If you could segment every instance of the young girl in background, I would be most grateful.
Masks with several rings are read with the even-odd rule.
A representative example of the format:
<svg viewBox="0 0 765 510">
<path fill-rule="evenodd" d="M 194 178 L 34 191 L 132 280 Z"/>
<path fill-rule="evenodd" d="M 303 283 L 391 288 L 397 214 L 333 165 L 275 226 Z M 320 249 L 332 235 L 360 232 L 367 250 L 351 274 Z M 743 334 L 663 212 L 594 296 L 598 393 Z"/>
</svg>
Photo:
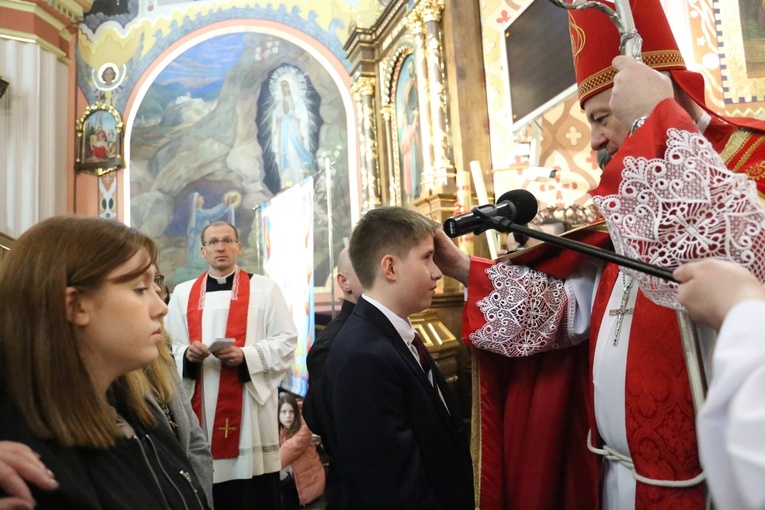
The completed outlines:
<svg viewBox="0 0 765 510">
<path fill-rule="evenodd" d="M 154 282 L 157 248 L 153 241 L 139 231 L 110 220 L 79 217 L 57 217 L 43 221 L 22 234 L 0 266 L 0 440 L 24 443 L 40 455 L 40 460 L 52 471 L 57 482 L 57 487 L 29 487 L 38 509 L 160 508 L 183 509 L 208 509 L 205 496 L 186 454 L 168 427 L 161 425 L 162 415 L 146 401 L 145 378 L 140 370 L 157 360 L 162 334 L 161 318 L 168 312 Z"/>
<path fill-rule="evenodd" d="M 279 424 L 280 434 L 279 438 L 282 469 L 281 491 L 282 495 L 282 510 L 289 510 L 296 509 L 309 503 L 323 494 L 325 485 L 325 473 L 312 438 L 312 434 L 303 420 L 298 403 L 294 395 L 284 392 L 279 399 Z"/>
</svg>

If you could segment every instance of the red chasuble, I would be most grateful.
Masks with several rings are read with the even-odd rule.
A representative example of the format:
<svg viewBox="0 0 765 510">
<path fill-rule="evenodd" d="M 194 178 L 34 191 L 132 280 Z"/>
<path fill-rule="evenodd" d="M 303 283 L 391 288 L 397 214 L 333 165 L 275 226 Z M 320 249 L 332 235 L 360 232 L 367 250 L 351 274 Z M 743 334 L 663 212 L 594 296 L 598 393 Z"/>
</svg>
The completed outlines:
<svg viewBox="0 0 765 510">
<path fill-rule="evenodd" d="M 474 350 L 474 459 L 476 463 L 477 503 L 483 508 L 555 509 L 598 508 L 600 503 L 600 458 L 586 449 L 587 431 L 591 429 L 594 447 L 601 444 L 595 427 L 591 363 L 596 342 L 590 341 L 575 347 L 537 354 L 524 358 L 509 358 L 486 351 Z M 659 480 L 688 480 L 700 474 L 691 397 L 675 312 L 655 305 L 639 292 L 630 335 L 626 379 L 626 434 L 637 473 Z M 604 196 L 617 193 L 624 157 L 664 158 L 668 128 L 698 131 L 693 120 L 671 99 L 659 104 L 643 126 L 627 140 L 606 169 L 599 187 L 591 194 Z M 714 117 L 704 134 L 732 171 L 744 172 L 756 183 L 762 199 L 765 189 L 765 138 L 762 132 L 740 129 Z M 637 482 L 636 509 L 704 508 L 703 485 L 685 489 L 656 487 Z M 463 318 L 463 338 L 469 343 L 469 335 L 482 328 L 486 321 L 476 302 L 495 291 L 484 270 L 493 262 L 471 259 L 468 299 Z M 524 251 L 512 261 L 563 279 L 576 268 L 584 256 L 543 246 Z M 597 291 L 591 319 L 590 339 L 595 339 L 619 268 L 608 263 Z M 585 231 L 574 236 L 589 244 L 603 246 L 609 239 L 601 234 Z"/>
<path fill-rule="evenodd" d="M 598 458 L 589 452 L 586 445 L 592 394 L 588 342 L 562 350 L 543 352 L 527 357 L 510 358 L 478 349 L 473 349 L 473 456 L 477 483 L 476 504 L 481 508 L 501 508 L 550 510 L 592 508 L 596 507 L 599 479 Z M 517 253 L 511 258 L 514 264 L 525 265 L 562 279 L 568 276 L 586 256 L 544 244 Z M 463 313 L 463 339 L 470 344 L 469 334 L 481 328 L 486 321 L 476 303 L 495 289 L 484 271 L 493 262 L 471 257 L 468 300 Z M 566 237 L 602 248 L 611 241 L 604 230 L 595 227 L 567 233 Z"/>
<path fill-rule="evenodd" d="M 238 368 L 221 365 L 219 389 L 213 427 L 210 440 L 213 459 L 237 458 L 239 454 L 239 442 L 241 427 L 243 385 L 238 376 Z M 247 318 L 250 294 L 249 275 L 239 268 L 234 277 L 231 293 L 231 302 L 227 321 L 226 338 L 235 338 L 234 346 L 241 348 L 245 345 L 247 326 Z M 196 280 L 191 289 L 187 311 L 189 342 L 202 341 L 202 319 L 206 289 L 207 273 L 204 273 Z M 205 423 L 203 416 L 204 403 L 202 399 L 202 370 L 200 370 L 191 401 L 193 409 L 201 424 Z"/>
</svg>

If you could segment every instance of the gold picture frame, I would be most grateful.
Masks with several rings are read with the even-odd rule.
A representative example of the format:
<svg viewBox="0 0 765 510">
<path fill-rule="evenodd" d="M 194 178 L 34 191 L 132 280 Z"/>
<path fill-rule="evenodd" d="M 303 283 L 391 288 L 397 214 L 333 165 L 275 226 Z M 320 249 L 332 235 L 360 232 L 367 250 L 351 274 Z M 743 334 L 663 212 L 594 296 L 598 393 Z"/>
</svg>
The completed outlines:
<svg viewBox="0 0 765 510">
<path fill-rule="evenodd" d="M 77 154 L 75 162 L 75 171 L 100 176 L 124 168 L 123 149 L 123 124 L 120 113 L 112 106 L 102 103 L 94 103 L 85 110 L 76 123 L 77 145 Z"/>
<path fill-rule="evenodd" d="M 420 111 L 424 102 L 419 96 L 417 80 L 422 78 L 417 75 L 416 68 L 416 55 L 412 49 L 398 53 L 396 58 L 390 93 L 394 116 L 392 128 L 396 142 L 394 159 L 398 182 L 401 184 L 402 204 L 411 204 L 421 196 L 424 165 L 423 161 L 422 126 Z"/>
</svg>

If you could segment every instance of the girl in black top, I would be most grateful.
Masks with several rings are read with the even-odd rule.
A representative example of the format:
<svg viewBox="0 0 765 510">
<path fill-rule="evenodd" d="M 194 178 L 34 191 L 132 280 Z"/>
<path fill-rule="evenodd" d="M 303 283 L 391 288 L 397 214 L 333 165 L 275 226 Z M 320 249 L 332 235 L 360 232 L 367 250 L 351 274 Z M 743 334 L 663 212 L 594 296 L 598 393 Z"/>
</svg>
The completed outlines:
<svg viewBox="0 0 765 510">
<path fill-rule="evenodd" d="M 143 385 L 134 371 L 151 363 L 158 355 L 157 345 L 162 341 L 161 319 L 168 311 L 154 283 L 157 248 L 148 237 L 117 222 L 95 218 L 57 217 L 43 221 L 21 236 L 0 267 L 0 412 L 0 439 L 25 443 L 38 453 L 59 482 L 58 488 L 49 492 L 30 486 L 39 508 L 118 509 L 207 508 L 204 496 L 186 456 L 168 428 L 157 425 L 162 418 L 147 403 Z"/>
</svg>

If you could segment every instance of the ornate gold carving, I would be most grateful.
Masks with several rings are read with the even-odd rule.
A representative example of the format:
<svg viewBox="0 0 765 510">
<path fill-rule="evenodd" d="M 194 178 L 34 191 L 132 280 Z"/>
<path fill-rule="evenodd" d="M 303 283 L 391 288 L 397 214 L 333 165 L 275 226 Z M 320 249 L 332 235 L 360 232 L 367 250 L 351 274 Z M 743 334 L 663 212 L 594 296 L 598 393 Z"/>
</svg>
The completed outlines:
<svg viewBox="0 0 765 510">
<path fill-rule="evenodd" d="M 389 124 L 390 128 L 389 132 L 391 137 L 388 151 L 389 157 L 388 171 L 391 176 L 389 179 L 389 193 L 390 197 L 389 202 L 390 205 L 402 205 L 403 201 L 402 193 L 401 172 L 401 166 L 399 152 L 400 143 L 398 133 L 396 126 L 396 114 L 394 101 L 390 103 L 390 111 L 392 115 Z"/>
<path fill-rule="evenodd" d="M 368 211 L 380 205 L 380 189 L 377 159 L 377 132 L 374 108 L 374 101 L 373 96 L 367 94 L 357 101 L 357 111 L 359 122 L 359 139 L 362 169 L 363 210 Z"/>
<path fill-rule="evenodd" d="M 415 52 L 414 48 L 409 43 L 404 43 L 396 49 L 394 53 L 380 64 L 380 75 L 382 78 L 381 95 L 382 105 L 386 105 L 390 103 L 394 102 L 395 88 L 394 78 L 398 76 L 396 72 L 400 62 L 410 54 Z"/>
<path fill-rule="evenodd" d="M 369 165 L 369 171 L 372 177 L 370 185 L 371 202 L 373 203 L 373 207 L 379 207 L 381 204 L 381 198 L 382 192 L 379 166 L 378 162 L 377 151 L 378 146 L 377 141 L 377 125 L 376 118 L 374 114 L 374 109 L 370 108 L 368 123 L 368 128 L 371 138 L 368 142 L 366 147 L 367 153 L 366 157 Z"/>
<path fill-rule="evenodd" d="M 356 101 L 361 101 L 364 96 L 374 96 L 375 90 L 375 78 L 367 76 L 359 76 L 354 82 L 351 87 L 351 92 Z"/>
<path fill-rule="evenodd" d="M 441 20 L 442 12 L 445 6 L 445 0 L 421 0 L 417 7 L 421 14 L 421 16 L 424 22 L 440 22 Z"/>
<path fill-rule="evenodd" d="M 453 167 L 449 159 L 451 150 L 448 131 L 448 110 L 446 84 L 443 67 L 442 50 L 439 30 L 435 23 L 430 23 L 427 27 L 426 43 L 428 80 L 427 85 L 427 95 L 431 110 L 431 123 L 429 130 L 433 152 L 432 171 L 427 171 L 423 178 L 423 189 L 434 189 L 439 192 L 454 186 L 455 176 L 451 171 Z"/>
<path fill-rule="evenodd" d="M 420 34 L 424 32 L 424 26 L 422 18 L 419 11 L 415 9 L 405 16 L 405 20 L 408 31 L 413 34 Z"/>
<path fill-rule="evenodd" d="M 393 114 L 393 103 L 389 103 L 380 108 L 380 112 L 383 118 L 386 122 L 390 122 L 391 119 Z"/>
<path fill-rule="evenodd" d="M 406 21 L 405 18 L 401 18 L 384 38 L 379 46 L 381 48 L 386 48 L 390 47 L 393 42 L 399 37 L 399 35 L 404 29 L 406 25 Z"/>
</svg>

